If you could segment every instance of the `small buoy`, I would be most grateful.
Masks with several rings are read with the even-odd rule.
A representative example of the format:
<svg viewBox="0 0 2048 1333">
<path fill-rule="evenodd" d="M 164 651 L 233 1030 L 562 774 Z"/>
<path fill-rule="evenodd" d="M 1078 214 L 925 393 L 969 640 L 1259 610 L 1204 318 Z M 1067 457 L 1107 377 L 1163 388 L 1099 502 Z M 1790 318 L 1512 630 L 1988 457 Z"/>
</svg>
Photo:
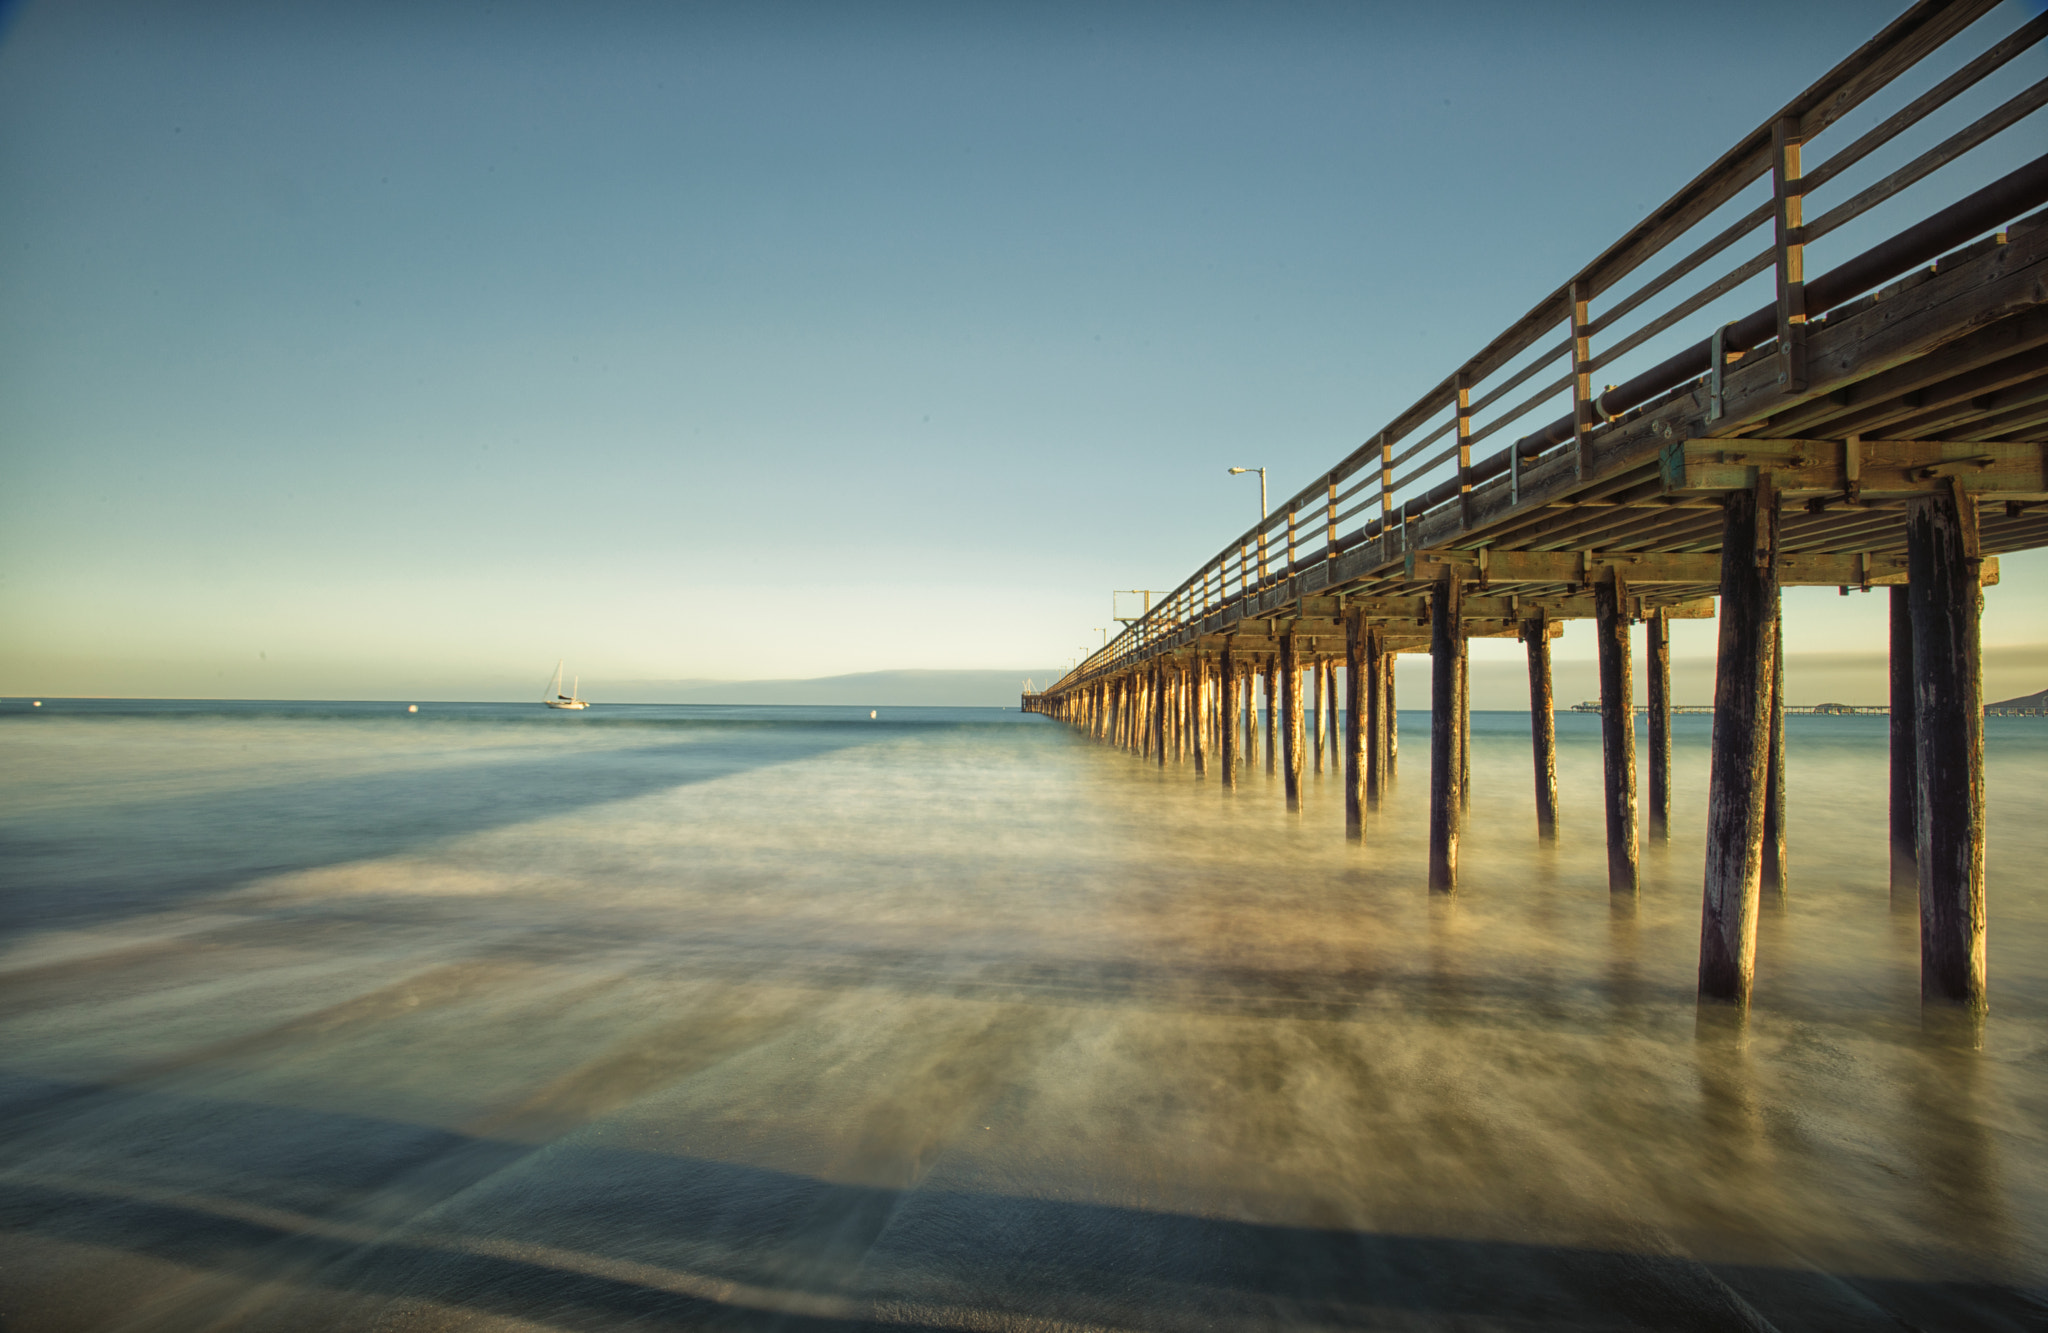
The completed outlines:
<svg viewBox="0 0 2048 1333">
<path fill-rule="evenodd" d="M 34 700 L 32 706 L 38 708 L 42 706 L 42 701 L 38 700 Z"/>
<path fill-rule="evenodd" d="M 418 706 L 414 704 L 408 706 L 408 712 L 415 714 L 418 712 Z"/>
<path fill-rule="evenodd" d="M 875 718 L 877 714 L 875 710 L 870 710 L 870 716 L 871 720 Z"/>
</svg>

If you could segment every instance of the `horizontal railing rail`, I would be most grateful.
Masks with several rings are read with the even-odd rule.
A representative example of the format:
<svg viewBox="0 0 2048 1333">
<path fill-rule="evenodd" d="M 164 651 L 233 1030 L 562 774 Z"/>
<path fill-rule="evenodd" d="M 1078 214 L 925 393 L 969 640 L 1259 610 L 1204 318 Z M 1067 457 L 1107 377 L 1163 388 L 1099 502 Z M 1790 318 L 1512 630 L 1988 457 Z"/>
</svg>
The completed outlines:
<svg viewBox="0 0 2048 1333">
<path fill-rule="evenodd" d="M 1927 86 L 1879 116 L 1895 85 L 1964 34 L 1978 35 L 1996 0 L 1923 0 L 1844 60 L 1378 431 L 1236 538 L 1046 692 L 1121 671 L 1202 618 L 1252 600 L 1363 543 L 1406 536 L 1406 528 L 1501 476 L 1576 451 L 1582 467 L 1590 436 L 1633 410 L 1708 373 L 1716 342 L 1725 358 L 1767 347 L 1798 348 L 1807 324 L 2048 202 L 2048 156 L 2035 156 L 1971 190 L 1951 168 L 1985 146 L 2039 143 L 2011 132 L 2048 105 L 2048 79 L 2022 83 L 2013 62 L 2048 36 L 2048 14 L 1982 36 L 1982 49 L 1944 73 L 1928 64 Z M 1927 197 L 1910 226 L 1891 219 L 1891 234 L 1807 281 L 1814 241 L 1871 231 L 1873 216 L 1931 178 L 1955 180 L 1944 195 Z M 1834 126 L 1855 126 L 1861 114 L 1873 122 L 1811 170 L 1800 169 L 1806 146 Z M 1843 188 L 1865 176 L 1863 187 L 1806 223 L 1805 202 L 1824 186 Z M 1639 366 L 1635 375 L 1594 392 L 1592 375 Z M 1503 434 L 1512 442 L 1475 464 L 1473 446 Z M 1685 326 L 1696 319 L 1721 332 L 1686 343 Z M 1721 316 L 1760 295 L 1769 302 L 1732 320 Z M 1898 161 L 1928 133 L 1941 137 Z"/>
</svg>

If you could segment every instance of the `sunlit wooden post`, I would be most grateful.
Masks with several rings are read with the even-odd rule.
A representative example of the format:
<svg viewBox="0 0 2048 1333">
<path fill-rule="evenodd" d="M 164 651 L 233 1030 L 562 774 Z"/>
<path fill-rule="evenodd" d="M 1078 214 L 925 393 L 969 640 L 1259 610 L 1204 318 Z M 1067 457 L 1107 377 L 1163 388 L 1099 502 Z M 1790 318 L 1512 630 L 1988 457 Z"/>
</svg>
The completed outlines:
<svg viewBox="0 0 2048 1333">
<path fill-rule="evenodd" d="M 1522 621 L 1521 632 L 1526 648 L 1529 682 L 1537 829 L 1540 840 L 1553 840 L 1556 836 L 1557 787 L 1554 706 L 1547 614 L 1539 607 L 1533 618 Z"/>
<path fill-rule="evenodd" d="M 1700 998 L 1746 1005 L 1754 977 L 1770 711 L 1776 643 L 1778 500 L 1768 472 L 1763 474 L 1755 491 L 1734 491 L 1726 497 L 1722 541 L 1718 644 L 1709 793 L 1699 986 Z"/>
<path fill-rule="evenodd" d="M 1318 659 L 1312 659 L 1308 669 L 1311 675 L 1312 715 L 1314 720 L 1313 737 L 1313 770 L 1316 775 L 1323 773 L 1324 747 L 1324 724 L 1326 713 L 1323 663 Z"/>
<path fill-rule="evenodd" d="M 1773 123 L 1774 254 L 1776 275 L 1780 381 L 1789 393 L 1803 392 L 1806 387 L 1805 343 L 1806 321 L 1803 274 L 1803 179 L 1799 117 L 1787 114 Z"/>
<path fill-rule="evenodd" d="M 1346 649 L 1345 670 L 1346 693 L 1344 754 L 1345 812 L 1347 837 L 1354 842 L 1363 840 L 1366 773 L 1368 766 L 1366 755 L 1367 738 L 1362 714 L 1366 711 L 1366 631 L 1362 613 L 1353 610 L 1344 620 Z"/>
<path fill-rule="evenodd" d="M 1669 617 L 1664 610 L 1659 609 L 1646 616 L 1647 702 L 1647 726 L 1649 746 L 1648 801 L 1647 821 L 1649 836 L 1656 841 L 1667 841 L 1669 836 L 1670 782 L 1672 747 L 1671 725 Z"/>
<path fill-rule="evenodd" d="M 1977 507 L 1956 477 L 1948 489 L 1912 500 L 1907 511 L 1907 542 L 1915 675 L 1916 837 L 1921 916 L 1922 998 L 1982 1009 L 1987 1000 L 1983 740 L 1980 639 L 1981 555 Z"/>
<path fill-rule="evenodd" d="M 1291 629 L 1281 636 L 1279 646 L 1279 668 L 1282 718 L 1281 731 L 1283 787 L 1288 810 L 1299 809 L 1299 787 L 1302 764 L 1302 746 L 1300 670 L 1296 655 L 1296 639 Z"/>
<path fill-rule="evenodd" d="M 1385 631 L 1378 625 L 1366 630 L 1363 689 L 1365 693 L 1366 769 L 1364 780 L 1364 797 L 1366 810 L 1377 811 L 1382 801 L 1388 780 L 1389 704 L 1391 697 L 1389 686 L 1392 658 L 1385 650 Z"/>
<path fill-rule="evenodd" d="M 1891 900 L 1895 906 L 1918 902 L 1919 884 L 1917 844 L 1917 756 L 1913 627 L 1910 590 L 1905 584 L 1889 588 L 1889 812 Z"/>
<path fill-rule="evenodd" d="M 1235 660 L 1227 640 L 1219 657 L 1218 703 L 1219 709 L 1218 727 L 1222 786 L 1227 790 L 1234 790 L 1237 782 L 1237 763 L 1238 692 Z"/>
<path fill-rule="evenodd" d="M 1429 885 L 1432 890 L 1448 892 L 1456 887 L 1462 801 L 1458 786 L 1461 763 L 1459 751 L 1460 730 L 1457 709 L 1459 686 L 1459 650 L 1463 636 L 1462 609 L 1462 581 L 1457 566 L 1447 563 L 1438 579 L 1430 607 L 1432 668 L 1430 831 Z"/>
<path fill-rule="evenodd" d="M 1617 569 L 1594 586 L 1601 694 L 1604 795 L 1610 892 L 1633 895 L 1639 891 L 1636 775 L 1630 621 L 1625 583 Z"/>
<path fill-rule="evenodd" d="M 1265 768 L 1268 776 L 1274 775 L 1278 764 L 1277 704 L 1276 659 L 1271 653 L 1264 658 L 1262 676 L 1263 684 Z"/>
<path fill-rule="evenodd" d="M 1773 655 L 1769 740 L 1760 880 L 1762 887 L 1782 895 L 1788 884 L 1786 805 L 1784 669 L 1785 654 L 1781 649 Z M 1783 644 L 1782 615 L 1780 610 L 1775 617 L 1774 638 L 1779 644 Z"/>
<path fill-rule="evenodd" d="M 1190 726 L 1192 734 L 1194 771 L 1198 778 L 1206 776 L 1208 751 L 1206 718 L 1208 702 L 1207 686 L 1208 678 L 1208 664 L 1206 658 L 1196 657 L 1191 662 Z"/>
</svg>

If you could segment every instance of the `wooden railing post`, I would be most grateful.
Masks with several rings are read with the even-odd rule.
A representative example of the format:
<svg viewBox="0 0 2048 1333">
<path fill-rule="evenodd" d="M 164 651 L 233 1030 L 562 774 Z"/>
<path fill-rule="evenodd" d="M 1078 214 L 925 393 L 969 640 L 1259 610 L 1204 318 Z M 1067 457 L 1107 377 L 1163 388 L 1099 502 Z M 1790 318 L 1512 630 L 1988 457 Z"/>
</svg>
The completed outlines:
<svg viewBox="0 0 2048 1333">
<path fill-rule="evenodd" d="M 1774 238 L 1780 368 L 1779 382 L 1788 393 L 1803 392 L 1806 386 L 1804 335 L 1806 319 L 1803 284 L 1803 186 L 1799 119 L 1795 116 L 1780 117 L 1773 125 Z"/>
<path fill-rule="evenodd" d="M 1471 399 L 1469 374 L 1461 368 L 1454 377 L 1455 391 L 1457 458 L 1459 486 L 1460 520 L 1462 526 L 1469 526 L 1471 521 L 1470 503 L 1471 483 Z"/>
<path fill-rule="evenodd" d="M 1575 452 L 1575 476 L 1582 479 L 1591 471 L 1589 437 L 1593 425 L 1591 384 L 1592 364 L 1589 310 L 1590 286 L 1582 280 L 1574 280 L 1569 287 L 1570 352 Z"/>
<path fill-rule="evenodd" d="M 1334 471 L 1329 478 L 1327 486 L 1326 529 L 1326 556 L 1329 561 L 1335 561 L 1339 556 L 1338 539 L 1338 479 Z"/>
<path fill-rule="evenodd" d="M 1393 514 L 1393 489 L 1392 485 L 1393 469 L 1393 449 L 1389 431 L 1381 431 L 1380 436 L 1380 503 L 1383 538 Z"/>
<path fill-rule="evenodd" d="M 1291 502 L 1287 511 L 1286 544 L 1286 552 L 1287 558 L 1286 575 L 1290 577 L 1294 574 L 1297 558 L 1297 512 Z"/>
</svg>

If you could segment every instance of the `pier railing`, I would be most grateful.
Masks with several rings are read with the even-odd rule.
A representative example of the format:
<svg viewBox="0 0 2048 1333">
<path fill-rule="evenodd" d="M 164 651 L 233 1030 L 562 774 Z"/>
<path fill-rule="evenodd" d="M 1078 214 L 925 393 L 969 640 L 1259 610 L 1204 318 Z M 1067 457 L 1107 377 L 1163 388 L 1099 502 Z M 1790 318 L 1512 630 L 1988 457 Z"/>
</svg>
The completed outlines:
<svg viewBox="0 0 2048 1333">
<path fill-rule="evenodd" d="M 2048 14 L 2000 26 L 1992 0 L 1925 0 L 1852 54 L 1358 446 L 1240 535 L 1046 693 L 1121 670 L 1166 637 L 1224 608 L 1244 603 L 1367 544 L 1390 561 L 1407 551 L 1410 528 L 1451 505 L 1469 509 L 1476 491 L 1504 486 L 1515 504 L 1525 470 L 1566 460 L 1585 470 L 1593 435 L 1707 379 L 1710 400 L 1724 366 L 1764 355 L 1778 358 L 1782 383 L 1802 388 L 1807 329 L 1878 300 L 1879 290 L 2048 201 L 2048 162 L 2036 113 L 2048 102 L 2048 79 L 2027 79 L 2038 64 L 2016 60 L 2048 35 Z M 1806 146 L 1825 134 L 1830 154 L 1806 167 Z"/>
</svg>

